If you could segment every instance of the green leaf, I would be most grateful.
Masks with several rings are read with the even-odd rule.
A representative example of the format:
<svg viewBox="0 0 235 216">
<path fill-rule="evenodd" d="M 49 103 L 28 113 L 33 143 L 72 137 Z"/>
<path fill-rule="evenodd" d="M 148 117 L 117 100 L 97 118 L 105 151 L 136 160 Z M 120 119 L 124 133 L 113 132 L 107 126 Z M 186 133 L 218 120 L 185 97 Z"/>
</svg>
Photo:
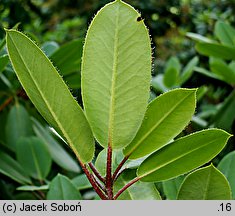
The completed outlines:
<svg viewBox="0 0 235 216">
<path fill-rule="evenodd" d="M 138 182 L 137 182 L 134 184 L 121 194 L 118 198 L 118 200 L 161 200 L 161 197 L 154 183 Z M 135 170 L 125 170 L 117 180 L 114 185 L 114 193 L 116 193 L 129 182 L 135 177 Z"/>
<path fill-rule="evenodd" d="M 233 27 L 226 23 L 221 21 L 217 21 L 215 25 L 215 34 L 219 40 L 220 40 L 222 44 L 230 46 L 234 46 L 235 44 L 235 29 Z"/>
<path fill-rule="evenodd" d="M 26 184 L 24 183 L 30 184 L 31 182 L 30 178 L 29 177 L 25 172 L 24 170 L 17 161 L 16 161 L 4 152 L 0 151 L 0 173 L 1 173 L 9 177 L 17 182 L 21 184 Z"/>
<path fill-rule="evenodd" d="M 32 119 L 34 123 L 33 128 L 36 134 L 46 145 L 48 149 L 53 160 L 61 167 L 68 171 L 76 172 L 76 173 L 80 172 L 80 168 L 77 163 L 70 155 L 56 140 L 52 135 L 49 130 L 49 128 L 46 128 L 41 125 L 36 119 Z"/>
<path fill-rule="evenodd" d="M 149 104 L 146 114 L 140 129 L 137 134 L 133 141 L 124 149 L 124 155 L 130 156 L 130 159 L 135 159 L 146 155 L 160 148 L 165 145 L 181 132 L 189 122 L 194 112 L 196 104 L 196 89 L 176 89 L 165 93 L 158 97 Z"/>
<path fill-rule="evenodd" d="M 49 188 L 49 186 L 47 185 L 36 186 L 28 185 L 24 185 L 26 186 L 21 186 L 16 188 L 16 190 L 21 191 L 35 191 L 48 190 Z"/>
<path fill-rule="evenodd" d="M 201 42 L 196 44 L 196 50 L 201 54 L 206 56 L 210 56 L 227 60 L 235 60 L 235 48 L 233 47 L 220 44 L 212 43 L 203 43 Z"/>
<path fill-rule="evenodd" d="M 166 195 L 167 200 L 175 200 L 177 199 L 177 195 L 182 182 L 183 182 L 184 178 L 184 176 L 180 176 L 176 177 L 176 178 L 165 181 L 162 182 L 163 186 L 163 190 L 165 195 Z"/>
<path fill-rule="evenodd" d="M 206 76 L 214 79 L 218 79 L 219 80 L 224 81 L 222 76 L 220 76 L 217 74 L 212 73 L 212 72 L 200 67 L 195 67 L 195 71 Z"/>
<path fill-rule="evenodd" d="M 85 174 L 80 174 L 82 175 L 79 175 L 70 181 L 74 184 L 73 185 L 78 189 L 76 190 L 82 190 L 92 188 L 92 187 L 88 179 Z"/>
<path fill-rule="evenodd" d="M 60 174 L 58 174 L 52 181 L 49 186 L 49 190 L 47 195 L 47 199 L 50 200 L 81 200 L 82 198 L 81 194 L 80 193 L 73 184 L 67 177 Z"/>
<path fill-rule="evenodd" d="M 228 182 L 222 173 L 212 165 L 205 167 L 197 170 L 188 175 L 185 179 L 181 186 L 177 199 L 182 200 L 230 200 L 231 198 L 231 190 Z"/>
<path fill-rule="evenodd" d="M 82 93 L 86 115 L 91 125 L 94 134 L 96 138 L 103 147 L 107 147 L 109 143 L 114 149 L 121 148 L 129 144 L 134 137 L 143 119 L 149 97 L 149 88 L 151 76 L 151 49 L 148 31 L 143 22 L 136 19 L 141 15 L 130 6 L 119 0 L 108 4 L 99 11 L 93 20 L 88 30 L 83 51 L 82 68 Z"/>
<path fill-rule="evenodd" d="M 179 75 L 181 68 L 180 62 L 179 62 L 178 58 L 174 57 L 171 57 L 167 62 L 163 80 L 165 85 L 168 87 L 172 87 L 177 85 L 179 80 Z"/>
<path fill-rule="evenodd" d="M 43 47 L 41 47 L 43 51 L 44 51 L 47 56 L 50 56 L 54 53 L 59 49 L 59 46 L 56 42 L 52 41 L 47 41 L 49 42 L 45 42 L 42 46 Z"/>
<path fill-rule="evenodd" d="M 235 84 L 235 69 L 232 70 L 222 59 L 212 58 L 210 58 L 210 67 L 211 71 L 220 77 L 226 82 L 230 84 Z"/>
<path fill-rule="evenodd" d="M 0 74 L 1 74 L 9 62 L 9 58 L 8 55 L 2 55 L 4 56 L 0 56 Z"/>
<path fill-rule="evenodd" d="M 72 95 L 52 64 L 41 50 L 28 38 L 23 34 L 14 30 L 7 30 L 7 46 L 10 59 L 17 75 L 28 96 L 41 114 L 57 131 L 68 143 L 80 161 L 84 163 L 89 162 L 92 160 L 94 152 L 94 141 L 90 127 L 81 108 L 75 100 Z"/>
<path fill-rule="evenodd" d="M 21 165 L 30 176 L 36 179 L 42 180 L 45 179 L 49 172 L 51 167 L 51 158 L 49 153 L 48 150 L 45 145 L 39 138 L 35 137 L 25 137 L 19 139 L 16 146 L 16 151 L 17 159 Z"/>
<path fill-rule="evenodd" d="M 223 173 L 229 182 L 232 190 L 232 199 L 235 199 L 235 151 L 232 151 L 223 158 L 218 165 L 218 169 Z"/>
<path fill-rule="evenodd" d="M 194 33 L 190 32 L 189 32 L 185 34 L 187 35 L 186 36 L 198 42 L 212 43 L 215 42 L 214 40 L 210 39 L 199 34 Z"/>
<path fill-rule="evenodd" d="M 204 164 L 214 158 L 224 147 L 227 141 L 231 135 L 224 131 L 219 129 L 210 129 L 206 130 L 203 130 L 178 139 L 175 141 L 162 148 L 158 151 L 149 156 L 140 166 L 138 170 L 138 175 L 142 181 L 161 181 L 176 177 L 183 174 L 188 172 Z"/>
<path fill-rule="evenodd" d="M 11 149 L 15 151 L 17 141 L 22 137 L 32 136 L 33 134 L 32 125 L 30 119 L 30 117 L 25 108 L 21 105 L 17 103 L 11 109 L 8 115 L 7 120 L 5 131 L 6 135 L 6 140 L 8 145 Z"/>
<path fill-rule="evenodd" d="M 73 73 L 69 75 L 64 77 L 64 79 L 67 84 L 70 88 L 76 89 L 80 89 L 81 87 L 81 74 L 78 72 L 74 72 L 76 73 Z"/>
<path fill-rule="evenodd" d="M 199 58 L 196 56 L 193 58 L 192 58 L 184 68 L 181 74 L 180 81 L 180 85 L 181 85 L 187 81 L 192 75 L 195 67 L 198 63 L 199 62 Z"/>
<path fill-rule="evenodd" d="M 82 39 L 78 39 L 65 44 L 59 48 L 56 52 L 53 53 L 50 57 L 52 61 L 56 66 L 58 69 L 60 74 L 64 76 L 72 73 L 73 72 L 80 70 L 82 53 L 83 41 Z"/>
</svg>

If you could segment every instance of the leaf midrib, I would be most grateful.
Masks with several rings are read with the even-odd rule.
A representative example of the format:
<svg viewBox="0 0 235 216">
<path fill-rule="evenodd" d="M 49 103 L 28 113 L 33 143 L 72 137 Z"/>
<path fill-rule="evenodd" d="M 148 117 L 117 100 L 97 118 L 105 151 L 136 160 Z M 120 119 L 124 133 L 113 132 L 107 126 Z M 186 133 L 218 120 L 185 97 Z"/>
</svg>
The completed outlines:
<svg viewBox="0 0 235 216">
<path fill-rule="evenodd" d="M 46 98 L 39 87 L 37 82 L 32 77 L 29 69 L 24 61 L 24 59 L 21 55 L 21 54 L 18 49 L 16 45 L 10 35 L 9 33 L 8 35 L 10 39 L 11 39 L 12 43 L 17 51 L 20 58 L 23 64 L 27 70 L 28 73 L 33 83 L 36 87 L 40 95 L 44 101 L 44 102 L 50 113 L 54 119 L 56 123 L 67 140 L 71 145 L 70 146 L 76 154 L 78 156 L 79 156 L 77 151 L 76 150 L 72 145 L 73 142 L 71 140 L 68 135 L 65 131 L 56 115 L 53 110 L 50 106 Z M 13 61 L 11 61 L 12 63 L 13 65 Z M 42 54 L 44 55 L 43 51 Z M 30 42 L 31 44 L 31 39 Z"/>
<path fill-rule="evenodd" d="M 150 136 L 157 128 L 157 127 L 161 125 L 166 118 L 168 118 L 169 114 L 170 116 L 174 110 L 177 109 L 178 106 L 190 96 L 191 96 L 192 93 L 189 94 L 173 106 L 159 121 L 150 129 L 148 131 L 137 143 L 133 149 L 129 154 L 130 155 L 140 146 L 142 142 Z"/>
</svg>

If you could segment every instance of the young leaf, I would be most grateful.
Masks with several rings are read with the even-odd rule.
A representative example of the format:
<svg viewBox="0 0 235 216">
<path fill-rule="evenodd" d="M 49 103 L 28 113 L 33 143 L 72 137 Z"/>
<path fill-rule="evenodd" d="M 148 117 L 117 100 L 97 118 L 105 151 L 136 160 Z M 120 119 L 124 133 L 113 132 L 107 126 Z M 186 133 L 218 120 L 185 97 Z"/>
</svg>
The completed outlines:
<svg viewBox="0 0 235 216">
<path fill-rule="evenodd" d="M 167 200 L 175 200 L 177 199 L 177 195 L 180 187 L 184 179 L 184 178 L 183 174 L 182 176 L 179 176 L 173 179 L 172 179 L 165 181 L 162 182 L 164 194 L 166 195 Z"/>
<path fill-rule="evenodd" d="M 235 29 L 233 27 L 226 23 L 221 21 L 217 21 L 215 25 L 215 34 L 221 42 L 222 44 L 230 46 L 234 46 L 235 44 Z"/>
<path fill-rule="evenodd" d="M 162 148 L 158 151 L 149 156 L 140 166 L 138 170 L 138 174 L 139 178 L 143 181 L 161 181 L 176 177 L 183 174 L 188 172 L 200 166 L 209 161 L 217 155 L 223 148 L 231 135 L 224 131 L 219 129 L 209 129 L 207 130 L 203 130 L 178 139 L 175 141 Z"/>
<path fill-rule="evenodd" d="M 11 109 L 8 115 L 7 120 L 5 131 L 6 135 L 6 140 L 8 145 L 11 149 L 15 151 L 16 144 L 18 140 L 22 137 L 32 136 L 33 134 L 32 126 L 29 114 L 23 106 L 17 103 Z"/>
<path fill-rule="evenodd" d="M 161 197 L 154 183 L 144 182 L 137 182 L 134 184 L 121 194 L 118 198 L 118 200 L 161 200 Z M 117 193 L 118 191 L 135 177 L 135 170 L 126 170 L 117 180 L 114 185 L 114 193 Z"/>
<path fill-rule="evenodd" d="M 49 128 L 45 128 L 35 119 L 33 119 L 34 124 L 33 127 L 34 131 L 39 138 L 44 142 L 48 149 L 53 160 L 61 167 L 66 170 L 74 172 L 80 172 L 80 168 L 77 163 L 66 151 L 56 140 L 52 135 L 49 130 Z"/>
<path fill-rule="evenodd" d="M 183 182 L 179 191 L 178 198 L 176 199 L 183 200 L 230 200 L 231 198 L 231 190 L 228 182 L 222 173 L 212 165 L 205 167 L 197 170 L 188 175 Z"/>
<path fill-rule="evenodd" d="M 58 174 L 52 181 L 49 186 L 49 190 L 47 195 L 47 199 L 50 200 L 81 200 L 82 198 L 81 194 L 67 177 L 60 174 Z"/>
<path fill-rule="evenodd" d="M 195 49 L 201 54 L 206 56 L 210 56 L 227 60 L 235 60 L 235 48 L 233 47 L 220 44 L 212 43 L 204 43 L 200 42 L 202 43 L 197 43 Z"/>
<path fill-rule="evenodd" d="M 41 50 L 28 38 L 23 34 L 14 30 L 7 30 L 7 46 L 10 59 L 16 73 L 27 94 L 43 117 L 47 120 L 68 143 L 80 161 L 84 163 L 89 162 L 92 160 L 94 152 L 94 143 L 92 133 L 89 125 L 81 108 L 75 100 L 72 95 L 52 64 Z"/>
<path fill-rule="evenodd" d="M 21 165 L 25 170 L 28 174 L 34 178 L 41 180 L 45 179 L 49 172 L 51 167 L 51 158 L 49 153 L 48 150 L 45 145 L 39 138 L 35 137 L 27 137 L 23 138 L 20 138 L 17 143 L 16 146 L 16 151 L 17 159 Z"/>
<path fill-rule="evenodd" d="M 107 147 L 109 143 L 114 149 L 121 148 L 130 143 L 139 128 L 145 113 L 149 96 L 149 90 L 151 75 L 151 49 L 148 31 L 143 22 L 137 19 L 141 15 L 130 6 L 119 0 L 108 4 L 99 11 L 93 20 L 88 30 L 83 51 L 82 66 L 82 94 L 86 114 L 96 138 L 103 147 Z"/>
<path fill-rule="evenodd" d="M 26 184 L 24 183 L 30 184 L 31 182 L 31 181 L 28 175 L 26 174 L 24 170 L 17 161 L 16 161 L 8 155 L 7 154 L 0 151 L 0 173 L 1 173 L 9 177 L 17 182 L 21 184 Z"/>
<path fill-rule="evenodd" d="M 158 97 L 149 104 L 146 114 L 140 129 L 137 134 L 133 141 L 124 149 L 124 155 L 130 156 L 130 159 L 135 159 L 146 155 L 155 151 L 165 145 L 177 135 L 182 131 L 189 122 L 195 110 L 196 102 L 196 89 L 176 89 L 165 93 Z"/>
<path fill-rule="evenodd" d="M 218 166 L 218 168 L 225 176 L 229 182 L 232 190 L 232 198 L 235 199 L 235 151 L 232 151 L 223 158 L 220 162 Z"/>
</svg>

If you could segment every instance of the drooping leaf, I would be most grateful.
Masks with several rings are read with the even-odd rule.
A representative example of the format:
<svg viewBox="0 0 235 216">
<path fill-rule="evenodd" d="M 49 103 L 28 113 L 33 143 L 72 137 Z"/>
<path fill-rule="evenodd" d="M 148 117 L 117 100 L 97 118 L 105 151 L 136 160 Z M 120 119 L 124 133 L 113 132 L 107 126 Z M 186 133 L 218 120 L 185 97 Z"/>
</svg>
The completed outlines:
<svg viewBox="0 0 235 216">
<path fill-rule="evenodd" d="M 134 184 L 121 194 L 118 198 L 118 200 L 161 200 L 161 197 L 154 183 L 144 182 L 137 182 Z M 123 172 L 117 180 L 114 185 L 114 193 L 116 193 L 129 182 L 135 177 L 135 170 L 127 170 Z"/>
<path fill-rule="evenodd" d="M 18 77 L 27 94 L 43 117 L 47 120 L 68 143 L 81 162 L 85 163 L 91 161 L 94 153 L 94 143 L 92 133 L 89 125 L 81 108 L 75 100 L 72 95 L 52 64 L 41 50 L 28 38 L 23 34 L 14 30 L 7 30 L 7 46 L 10 59 Z"/>
<path fill-rule="evenodd" d="M 177 198 L 178 192 L 182 182 L 183 182 L 184 178 L 184 176 L 180 176 L 176 177 L 176 178 L 165 181 L 162 182 L 163 186 L 163 190 L 167 200 L 176 200 Z"/>
<path fill-rule="evenodd" d="M 67 177 L 60 174 L 58 174 L 51 182 L 49 186 L 49 190 L 47 194 L 47 199 L 50 200 L 81 200 L 82 198 L 81 194 L 80 193 L 73 184 Z"/>
<path fill-rule="evenodd" d="M 178 58 L 174 57 L 171 57 L 167 62 L 163 80 L 165 85 L 168 87 L 172 87 L 177 85 L 179 80 L 179 76 L 181 68 L 181 66 Z"/>
<path fill-rule="evenodd" d="M 235 29 L 233 27 L 226 23 L 221 21 L 217 21 L 215 25 L 215 34 L 219 40 L 220 40 L 222 44 L 230 46 L 234 46 L 235 44 Z"/>
<path fill-rule="evenodd" d="M 203 130 L 189 135 L 178 139 L 173 142 L 162 148 L 158 151 L 149 156 L 140 166 L 138 170 L 138 175 L 142 181 L 161 181 L 170 179 L 178 176 L 188 172 L 200 166 L 209 161 L 217 155 L 224 147 L 227 141 L 231 135 L 224 131 L 219 129 L 210 129 L 206 130 Z"/>
<path fill-rule="evenodd" d="M 93 20 L 88 30 L 83 51 L 82 68 L 82 94 L 86 114 L 96 138 L 102 146 L 107 147 L 109 143 L 114 149 L 121 148 L 130 143 L 139 128 L 144 115 L 149 97 L 149 87 L 151 75 L 151 49 L 149 35 L 147 29 L 142 20 L 138 22 L 139 13 L 130 6 L 119 0 L 108 4 L 99 11 Z"/>
<path fill-rule="evenodd" d="M 6 126 L 5 130 L 6 136 L 7 145 L 14 151 L 15 151 L 17 141 L 22 137 L 32 136 L 33 134 L 32 125 L 30 119 L 30 117 L 25 108 L 21 105 L 17 103 L 11 109 L 8 115 L 7 120 Z"/>
<path fill-rule="evenodd" d="M 88 179 L 85 174 L 80 174 L 82 175 L 79 175 L 70 181 L 74 184 L 73 185 L 78 189 L 76 190 L 80 190 L 92 188 L 92 187 Z"/>
<path fill-rule="evenodd" d="M 1 151 L 0 152 L 0 173 L 1 173 L 22 184 L 30 184 L 31 182 L 30 178 L 29 177 L 25 172 L 23 167 L 21 167 L 19 163 L 12 158 L 7 154 Z"/>
<path fill-rule="evenodd" d="M 177 135 L 182 131 L 189 122 L 194 112 L 196 104 L 196 100 L 195 96 L 196 94 L 196 89 L 176 89 L 163 94 L 152 101 L 149 105 L 142 124 L 136 136 L 132 142 L 124 149 L 124 155 L 129 156 L 130 154 L 130 159 L 135 159 L 146 155 L 160 148 L 165 145 Z"/>
<path fill-rule="evenodd" d="M 65 44 L 59 48 L 56 52 L 53 53 L 50 57 L 52 61 L 56 66 L 58 69 L 60 74 L 64 76 L 72 73 L 73 72 L 80 70 L 82 53 L 83 41 L 80 39 L 78 39 Z"/>
<path fill-rule="evenodd" d="M 235 151 L 232 151 L 223 158 L 220 162 L 218 166 L 218 168 L 225 176 L 229 182 L 231 187 L 232 193 L 232 199 L 235 199 Z"/>
<path fill-rule="evenodd" d="M 198 63 L 199 59 L 196 55 L 194 58 L 192 58 L 184 68 L 181 74 L 180 79 L 180 83 L 181 85 L 187 81 L 192 75 L 195 67 Z"/>
<path fill-rule="evenodd" d="M 76 172 L 80 172 L 80 168 L 77 163 L 66 151 L 54 138 L 50 132 L 48 128 L 43 127 L 36 119 L 32 119 L 34 123 L 33 128 L 36 134 L 46 145 L 48 149 L 53 160 L 61 167 L 69 171 Z"/>
<path fill-rule="evenodd" d="M 39 138 L 35 137 L 25 137 L 19 139 L 16 145 L 16 151 L 17 159 L 21 165 L 30 176 L 36 179 L 42 180 L 45 179 L 49 172 L 51 167 L 51 158 L 48 150 L 45 145 Z"/>
<path fill-rule="evenodd" d="M 207 56 L 212 56 L 214 57 L 223 59 L 228 60 L 235 60 L 235 47 L 228 46 L 220 44 L 212 43 L 203 43 L 201 42 L 196 44 L 196 50 L 201 54 Z"/>
<path fill-rule="evenodd" d="M 231 190 L 228 182 L 222 173 L 212 165 L 209 165 L 209 166 L 199 169 L 193 172 L 187 176 L 181 186 L 177 199 L 182 200 L 230 200 L 231 198 Z"/>
<path fill-rule="evenodd" d="M 220 77 L 222 77 L 224 81 L 230 84 L 235 84 L 235 69 L 232 70 L 222 59 L 212 58 L 210 58 L 210 68 L 212 72 L 216 74 Z"/>
</svg>

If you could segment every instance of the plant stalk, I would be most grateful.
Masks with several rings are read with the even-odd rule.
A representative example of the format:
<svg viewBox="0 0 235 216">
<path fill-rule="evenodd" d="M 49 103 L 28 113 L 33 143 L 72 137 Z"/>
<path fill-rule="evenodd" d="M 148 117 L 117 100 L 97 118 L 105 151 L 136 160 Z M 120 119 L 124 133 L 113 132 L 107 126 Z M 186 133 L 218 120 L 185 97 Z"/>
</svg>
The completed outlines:
<svg viewBox="0 0 235 216">
<path fill-rule="evenodd" d="M 110 144 L 108 145 L 107 154 L 107 158 L 106 175 L 106 188 L 108 199 L 112 200 L 113 198 L 113 187 L 112 170 L 112 149 Z"/>
<path fill-rule="evenodd" d="M 95 175 L 101 182 L 105 183 L 105 178 L 103 178 L 99 172 L 93 164 L 93 163 L 90 162 L 89 164 L 88 162 L 89 166 Z"/>
<path fill-rule="evenodd" d="M 124 156 L 124 158 L 118 166 L 115 171 L 113 175 L 112 179 L 115 181 L 119 175 L 119 172 L 125 163 L 128 159 L 127 155 L 125 158 Z"/>
</svg>

